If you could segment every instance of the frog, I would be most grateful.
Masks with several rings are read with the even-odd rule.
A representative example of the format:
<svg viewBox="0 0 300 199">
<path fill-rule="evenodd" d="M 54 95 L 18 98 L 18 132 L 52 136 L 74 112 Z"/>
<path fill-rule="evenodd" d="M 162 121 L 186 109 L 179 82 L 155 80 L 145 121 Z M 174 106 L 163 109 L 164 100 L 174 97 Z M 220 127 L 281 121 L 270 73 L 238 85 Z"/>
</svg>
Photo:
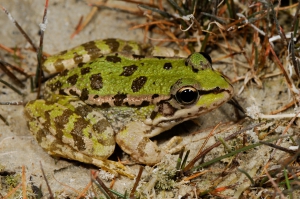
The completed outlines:
<svg viewBox="0 0 300 199">
<path fill-rule="evenodd" d="M 151 138 L 164 132 L 185 121 L 194 119 L 217 108 L 232 98 L 233 94 L 233 88 L 227 77 L 212 68 L 212 60 L 207 54 L 196 52 L 189 55 L 181 55 L 179 51 L 117 39 L 104 39 L 91 41 L 71 49 L 49 57 L 43 61 L 43 70 L 50 74 L 60 73 L 46 82 L 44 90 L 44 98 L 30 101 L 25 105 L 25 113 L 29 129 L 40 146 L 51 155 L 65 158 L 85 163 L 92 164 L 116 175 L 120 174 L 131 178 L 135 177 L 125 165 L 108 159 L 114 151 L 116 144 L 137 163 L 151 166 L 159 163 L 170 150 L 165 147 L 159 147 Z"/>
</svg>

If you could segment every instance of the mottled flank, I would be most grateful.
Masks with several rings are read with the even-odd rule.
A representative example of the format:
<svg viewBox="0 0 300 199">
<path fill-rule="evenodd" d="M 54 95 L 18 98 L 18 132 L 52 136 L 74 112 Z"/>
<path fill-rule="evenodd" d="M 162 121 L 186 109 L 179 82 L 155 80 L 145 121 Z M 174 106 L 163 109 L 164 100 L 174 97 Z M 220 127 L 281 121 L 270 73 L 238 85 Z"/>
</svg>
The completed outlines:
<svg viewBox="0 0 300 199">
<path fill-rule="evenodd" d="M 81 71 L 81 75 L 84 75 L 89 73 L 91 69 L 90 67 L 86 67 L 84 68 L 83 68 L 79 71 Z"/>
<path fill-rule="evenodd" d="M 106 61 L 110 62 L 115 63 L 121 62 L 121 58 L 117 56 L 106 56 Z"/>
<path fill-rule="evenodd" d="M 165 116 L 171 116 L 175 114 L 173 113 L 175 113 L 177 109 L 171 105 L 171 104 L 167 102 L 162 102 L 164 103 L 160 103 L 159 106 L 158 112 Z"/>
<path fill-rule="evenodd" d="M 124 99 L 128 98 L 127 97 L 127 95 L 125 94 L 118 94 L 113 97 L 113 98 L 115 106 L 122 106 L 123 104 Z"/>
<path fill-rule="evenodd" d="M 106 40 L 102 40 L 104 41 L 106 45 L 108 45 L 111 51 L 113 52 L 117 52 L 119 48 L 120 44 L 116 39 L 104 39 Z"/>
<path fill-rule="evenodd" d="M 87 88 L 86 88 L 82 90 L 81 93 L 80 99 L 83 101 L 87 100 L 89 97 L 89 92 Z"/>
<path fill-rule="evenodd" d="M 48 84 L 48 86 L 52 92 L 53 92 L 61 88 L 62 86 L 61 80 L 60 82 L 59 80 L 57 81 L 56 82 L 52 84 Z"/>
<path fill-rule="evenodd" d="M 67 82 L 72 85 L 75 85 L 77 81 L 78 77 L 78 75 L 76 74 L 73 75 L 67 78 Z"/>
<path fill-rule="evenodd" d="M 123 72 L 119 75 L 122 76 L 131 76 L 138 68 L 138 66 L 136 65 L 132 65 L 128 66 L 124 66 L 123 68 Z"/>
<path fill-rule="evenodd" d="M 90 57 L 91 61 L 92 60 L 101 56 L 102 54 L 100 49 L 96 46 L 94 41 L 89 41 L 91 42 L 88 42 L 84 44 L 82 44 L 82 45 L 87 52 Z"/>
<path fill-rule="evenodd" d="M 79 95 L 75 90 L 71 89 L 69 91 L 70 95 L 76 96 L 79 97 Z M 67 95 L 63 90 L 60 90 L 60 94 Z M 63 94 L 64 93 L 66 94 Z"/>
<path fill-rule="evenodd" d="M 90 79 L 91 83 L 91 88 L 94 90 L 101 90 L 99 89 L 103 88 L 103 81 L 102 77 L 100 73 L 96 74 L 91 75 Z"/>
<path fill-rule="evenodd" d="M 145 76 L 141 76 L 139 77 L 134 80 L 133 81 L 131 87 L 131 88 L 133 92 L 137 92 L 142 88 L 143 88 L 144 85 L 147 81 L 147 77 Z"/>
<path fill-rule="evenodd" d="M 82 106 L 77 106 L 75 109 L 75 113 L 78 115 L 82 116 L 83 118 L 87 117 L 88 114 L 93 111 L 93 108 L 91 106 L 87 105 L 80 105 Z"/>
<path fill-rule="evenodd" d="M 169 70 L 172 69 L 172 64 L 170 63 L 165 63 L 163 67 L 165 70 Z"/>
</svg>

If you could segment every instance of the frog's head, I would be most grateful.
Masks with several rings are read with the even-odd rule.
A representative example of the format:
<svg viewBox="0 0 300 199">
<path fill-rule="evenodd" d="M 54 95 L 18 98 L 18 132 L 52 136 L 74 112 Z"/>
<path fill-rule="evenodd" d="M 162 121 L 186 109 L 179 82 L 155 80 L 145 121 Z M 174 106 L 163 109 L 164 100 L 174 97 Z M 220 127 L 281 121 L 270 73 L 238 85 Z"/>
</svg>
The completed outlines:
<svg viewBox="0 0 300 199">
<path fill-rule="evenodd" d="M 225 77 L 211 67 L 211 60 L 208 55 L 201 53 L 192 53 L 186 60 L 186 66 L 192 68 L 193 76 L 183 77 L 175 81 L 175 82 L 170 88 L 170 98 L 159 102 L 146 123 L 151 123 L 151 125 L 156 127 L 156 132 L 152 132 L 152 134 L 159 134 L 160 132 L 170 128 L 179 123 L 188 120 L 199 117 L 202 114 L 211 111 L 230 99 L 233 94 L 233 87 Z"/>
</svg>

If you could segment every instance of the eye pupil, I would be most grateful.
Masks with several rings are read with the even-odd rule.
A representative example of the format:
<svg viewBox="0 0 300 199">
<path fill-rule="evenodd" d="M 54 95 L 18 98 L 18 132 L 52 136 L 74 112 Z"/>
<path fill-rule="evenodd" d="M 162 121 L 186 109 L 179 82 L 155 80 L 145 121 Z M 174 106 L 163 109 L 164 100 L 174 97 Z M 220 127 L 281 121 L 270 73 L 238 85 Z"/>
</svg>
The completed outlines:
<svg viewBox="0 0 300 199">
<path fill-rule="evenodd" d="M 194 103 L 198 98 L 198 93 L 196 89 L 192 87 L 184 87 L 177 91 L 176 96 L 177 101 L 183 104 L 188 104 L 186 105 Z"/>
</svg>

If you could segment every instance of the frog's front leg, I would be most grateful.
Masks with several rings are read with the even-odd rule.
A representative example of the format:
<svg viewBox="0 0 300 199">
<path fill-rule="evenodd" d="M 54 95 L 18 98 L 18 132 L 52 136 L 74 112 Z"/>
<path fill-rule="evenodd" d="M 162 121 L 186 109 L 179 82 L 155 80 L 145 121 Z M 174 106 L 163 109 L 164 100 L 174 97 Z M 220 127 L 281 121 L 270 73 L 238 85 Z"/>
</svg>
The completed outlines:
<svg viewBox="0 0 300 199">
<path fill-rule="evenodd" d="M 143 164 L 152 165 L 156 164 L 161 161 L 161 160 L 165 154 L 170 153 L 169 149 L 171 149 L 175 143 L 181 142 L 181 137 L 176 136 L 171 139 L 164 148 L 159 148 L 156 143 L 152 142 L 148 137 L 152 137 L 151 132 L 153 130 L 151 126 L 147 125 L 141 121 L 135 121 L 127 124 L 120 132 L 116 134 L 116 141 L 121 148 L 135 160 Z M 160 129 L 157 126 L 155 130 L 161 132 L 167 129 Z"/>
<path fill-rule="evenodd" d="M 75 160 L 86 163 L 95 165 L 114 174 L 118 173 L 133 178 L 133 176 L 122 164 L 107 160 L 107 159 L 113 152 L 115 147 L 114 132 L 107 120 L 100 112 L 79 100 L 75 97 L 57 95 L 53 95 L 51 99 L 43 100 L 36 100 L 28 103 L 25 108 L 25 112 L 28 118 L 28 125 L 30 130 L 38 142 L 50 155 L 62 157 Z"/>
</svg>

